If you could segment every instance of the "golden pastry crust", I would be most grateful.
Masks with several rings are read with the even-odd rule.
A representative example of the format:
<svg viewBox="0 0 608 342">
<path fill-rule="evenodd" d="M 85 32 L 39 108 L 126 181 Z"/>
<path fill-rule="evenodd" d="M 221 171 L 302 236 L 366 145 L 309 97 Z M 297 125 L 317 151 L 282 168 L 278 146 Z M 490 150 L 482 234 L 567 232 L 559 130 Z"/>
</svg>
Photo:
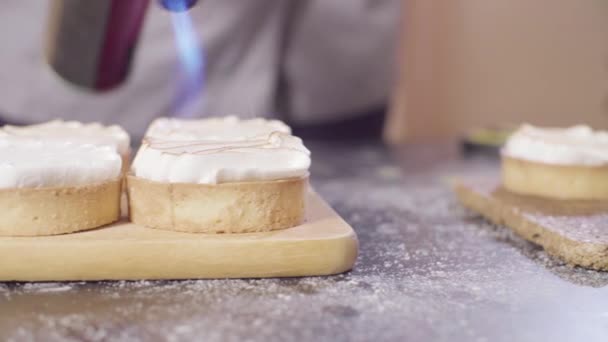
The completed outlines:
<svg viewBox="0 0 608 342">
<path fill-rule="evenodd" d="M 608 165 L 596 166 L 586 166 L 556 165 L 529 161 L 512 157 L 502 156 L 502 183 L 504 188 L 513 193 L 559 199 L 584 200 L 599 200 L 608 199 Z"/>
<path fill-rule="evenodd" d="M 0 189 L 0 208 L 3 212 L 0 216 L 0 236 L 38 236 L 62 234 L 91 229 L 117 221 L 120 217 L 120 201 L 122 178 L 106 182 L 82 186 L 69 187 Z"/>
<path fill-rule="evenodd" d="M 127 188 L 129 200 L 129 210 L 131 219 L 134 223 L 153 228 L 196 233 L 237 233 L 260 232 L 284 229 L 301 224 L 304 220 L 305 206 L 305 198 L 309 177 L 270 181 L 224 183 L 216 185 L 155 182 L 129 175 L 127 179 Z"/>
</svg>

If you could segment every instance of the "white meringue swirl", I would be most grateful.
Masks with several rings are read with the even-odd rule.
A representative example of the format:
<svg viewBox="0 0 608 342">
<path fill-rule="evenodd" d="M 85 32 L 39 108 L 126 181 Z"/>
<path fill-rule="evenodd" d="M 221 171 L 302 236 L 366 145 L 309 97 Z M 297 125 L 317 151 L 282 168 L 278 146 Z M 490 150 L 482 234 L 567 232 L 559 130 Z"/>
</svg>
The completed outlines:
<svg viewBox="0 0 608 342">
<path fill-rule="evenodd" d="M 0 188 L 31 188 L 81 186 L 113 180 L 120 176 L 122 160 L 118 153 L 112 148 L 108 146 L 99 146 L 69 142 L 34 140 L 26 137 L 0 136 Z"/>
<path fill-rule="evenodd" d="M 159 182 L 180 183 L 215 184 L 227 182 L 274 180 L 307 176 L 311 162 L 309 150 L 304 147 L 301 139 L 291 135 L 289 127 L 279 121 L 268 121 L 261 119 L 241 121 L 235 118 L 223 118 L 192 121 L 173 119 L 157 120 L 150 128 L 132 164 L 132 171 L 135 176 Z"/>
<path fill-rule="evenodd" d="M 502 154 L 509 157 L 550 164 L 563 165 L 578 165 L 597 166 L 608 164 L 608 131 L 593 131 L 590 127 L 581 125 L 568 128 L 542 128 L 529 125 L 522 125 L 508 140 L 502 150 Z"/>
<path fill-rule="evenodd" d="M 84 123 L 73 121 L 54 120 L 44 123 L 25 126 L 16 126 L 6 125 L 0 129 L 0 136 L 5 135 L 12 135 L 39 139 L 43 141 L 70 142 L 85 144 L 91 144 L 99 146 L 109 146 L 113 148 L 121 155 L 128 155 L 130 148 L 130 139 L 128 134 L 124 129 L 117 125 L 105 126 L 99 123 Z"/>
</svg>

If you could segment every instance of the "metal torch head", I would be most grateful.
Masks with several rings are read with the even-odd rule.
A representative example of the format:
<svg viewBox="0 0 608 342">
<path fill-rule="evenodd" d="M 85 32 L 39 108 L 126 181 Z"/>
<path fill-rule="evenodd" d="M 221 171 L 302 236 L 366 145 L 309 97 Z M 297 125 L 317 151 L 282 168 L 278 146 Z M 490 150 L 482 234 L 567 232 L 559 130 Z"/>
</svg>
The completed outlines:
<svg viewBox="0 0 608 342">
<path fill-rule="evenodd" d="M 186 11 L 193 7 L 199 1 L 197 0 L 159 0 L 160 5 L 164 8 L 170 11 L 175 12 L 181 12 Z"/>
</svg>

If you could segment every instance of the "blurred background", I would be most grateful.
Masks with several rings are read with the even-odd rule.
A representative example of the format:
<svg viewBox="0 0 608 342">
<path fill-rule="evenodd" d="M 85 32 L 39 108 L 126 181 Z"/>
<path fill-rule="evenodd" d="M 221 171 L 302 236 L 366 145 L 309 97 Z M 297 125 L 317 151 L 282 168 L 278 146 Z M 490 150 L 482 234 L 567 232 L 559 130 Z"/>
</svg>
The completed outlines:
<svg viewBox="0 0 608 342">
<path fill-rule="evenodd" d="M 0 117 L 5 122 L 26 124 L 50 119 L 55 117 L 120 124 L 137 137 L 141 137 L 148 123 L 157 116 L 196 117 L 234 115 L 245 117 L 277 117 L 294 126 L 296 133 L 322 137 L 371 135 L 380 135 L 393 81 L 401 3 L 397 0 L 249 0 L 200 0 L 187 13 L 166 10 L 158 0 L 101 0 L 91 1 L 71 0 L 33 1 L 3 0 L 0 15 L 0 63 Z M 133 51 L 130 72 L 125 81 L 104 89 L 91 89 L 104 82 L 111 83 L 113 67 L 123 64 Z M 57 72 L 81 83 L 79 88 L 57 76 Z M 145 15 L 138 25 L 141 13 Z"/>
<path fill-rule="evenodd" d="M 498 125 L 514 125 L 527 122 L 539 125 L 554 125 L 563 126 L 585 123 L 597 128 L 608 128 L 608 1 L 596 0 L 534 0 L 485 1 L 481 0 L 439 1 L 410 0 L 404 2 L 404 17 L 401 38 L 402 45 L 399 83 L 396 88 L 387 134 L 390 141 L 423 140 L 457 136 L 477 126 Z"/>
<path fill-rule="evenodd" d="M 168 12 L 156 1 L 140 0 L 128 2 L 146 7 L 140 27 L 121 27 L 126 22 L 138 22 L 131 13 L 121 20 L 112 12 L 120 1 L 102 0 L 87 2 L 76 0 L 29 1 L 3 0 L 0 15 L 0 120 L 21 125 L 58 118 L 121 124 L 138 139 L 151 119 L 160 116 L 200 117 L 235 114 L 244 117 L 279 117 L 294 126 L 296 134 L 319 138 L 366 138 L 383 136 L 390 142 L 456 139 L 477 126 L 514 125 L 524 122 L 546 125 L 590 124 L 596 128 L 608 127 L 608 1 L 596 0 L 483 1 L 395 0 L 201 0 L 187 12 Z M 128 59 L 132 61 L 125 81 L 102 91 L 75 86 L 56 75 L 52 68 L 73 71 L 102 58 L 96 49 L 107 42 L 99 27 L 111 38 L 112 30 L 129 33 Z M 78 40 L 78 44 L 69 43 L 67 37 Z"/>
</svg>

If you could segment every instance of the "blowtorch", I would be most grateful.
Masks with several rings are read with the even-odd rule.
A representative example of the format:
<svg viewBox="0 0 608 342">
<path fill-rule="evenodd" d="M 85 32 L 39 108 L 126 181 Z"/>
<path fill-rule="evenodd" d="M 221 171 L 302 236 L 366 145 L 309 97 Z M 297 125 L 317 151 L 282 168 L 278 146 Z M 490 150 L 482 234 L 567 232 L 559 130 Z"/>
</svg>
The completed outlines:
<svg viewBox="0 0 608 342">
<path fill-rule="evenodd" d="M 96 92 L 108 91 L 123 83 L 128 76 L 133 54 L 138 42 L 145 14 L 149 6 L 149 0 L 97 0 L 93 1 L 73 0 L 52 0 L 51 5 L 46 51 L 46 57 L 49 64 L 59 76 L 71 83 Z M 186 11 L 196 4 L 199 0 L 157 0 L 158 4 L 167 11 L 178 12 Z"/>
</svg>

